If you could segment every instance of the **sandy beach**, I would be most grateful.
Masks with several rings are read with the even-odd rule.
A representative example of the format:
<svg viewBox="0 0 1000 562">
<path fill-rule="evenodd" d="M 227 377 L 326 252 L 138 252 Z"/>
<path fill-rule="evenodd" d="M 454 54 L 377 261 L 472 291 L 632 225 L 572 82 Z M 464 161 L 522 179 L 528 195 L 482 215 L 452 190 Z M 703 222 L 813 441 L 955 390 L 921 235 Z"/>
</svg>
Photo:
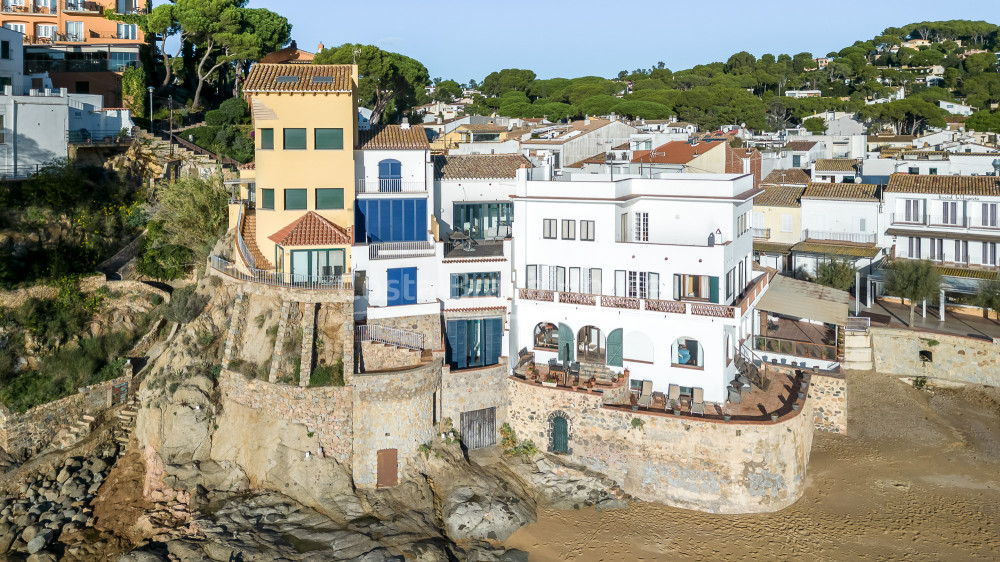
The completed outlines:
<svg viewBox="0 0 1000 562">
<path fill-rule="evenodd" d="M 868 372 L 848 373 L 849 405 L 849 436 L 816 433 L 804 496 L 790 508 L 770 515 L 714 515 L 643 503 L 613 512 L 540 510 L 538 521 L 514 534 L 505 544 L 530 552 L 531 561 L 706 560 L 791 560 L 986 560 L 1000 558 L 1000 390 L 983 387 L 919 391 L 893 377 Z"/>
</svg>

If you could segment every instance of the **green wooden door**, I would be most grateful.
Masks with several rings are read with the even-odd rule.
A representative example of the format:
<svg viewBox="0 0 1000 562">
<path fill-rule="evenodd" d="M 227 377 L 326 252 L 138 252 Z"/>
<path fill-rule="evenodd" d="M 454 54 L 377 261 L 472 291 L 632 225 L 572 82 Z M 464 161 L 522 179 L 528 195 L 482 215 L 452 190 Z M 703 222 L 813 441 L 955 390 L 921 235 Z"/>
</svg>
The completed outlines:
<svg viewBox="0 0 1000 562">
<path fill-rule="evenodd" d="M 710 301 L 713 303 L 720 303 L 719 278 L 717 277 L 709 277 L 710 293 Z"/>
<path fill-rule="evenodd" d="M 607 357 L 607 366 L 622 367 L 623 363 L 623 329 L 616 329 L 609 333 L 606 341 Z"/>
<path fill-rule="evenodd" d="M 561 361 L 573 361 L 574 359 L 575 338 L 572 329 L 567 325 L 560 323 L 559 325 L 558 348 L 558 359 Z"/>
<path fill-rule="evenodd" d="M 560 453 L 568 453 L 568 424 L 566 419 L 561 416 L 555 416 L 552 421 L 553 448 L 553 452 Z"/>
</svg>

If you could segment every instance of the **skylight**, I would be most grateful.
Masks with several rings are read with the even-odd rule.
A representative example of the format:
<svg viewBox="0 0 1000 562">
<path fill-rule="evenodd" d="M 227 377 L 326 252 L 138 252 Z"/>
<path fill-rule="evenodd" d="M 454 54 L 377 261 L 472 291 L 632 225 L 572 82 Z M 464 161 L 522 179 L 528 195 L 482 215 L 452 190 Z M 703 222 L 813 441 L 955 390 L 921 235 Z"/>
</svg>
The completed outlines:
<svg viewBox="0 0 1000 562">
<path fill-rule="evenodd" d="M 316 76 L 312 78 L 312 82 L 318 84 L 333 84 L 333 76 Z"/>
<path fill-rule="evenodd" d="M 279 76 L 275 79 L 277 83 L 297 83 L 300 79 L 296 76 Z"/>
</svg>

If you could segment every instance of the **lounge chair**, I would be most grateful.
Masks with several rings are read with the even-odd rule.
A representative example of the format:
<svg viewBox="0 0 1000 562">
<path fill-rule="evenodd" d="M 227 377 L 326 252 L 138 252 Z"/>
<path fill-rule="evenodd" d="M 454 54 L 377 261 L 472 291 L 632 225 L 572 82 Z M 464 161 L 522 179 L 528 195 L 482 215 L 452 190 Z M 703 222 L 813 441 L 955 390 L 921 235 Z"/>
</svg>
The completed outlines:
<svg viewBox="0 0 1000 562">
<path fill-rule="evenodd" d="M 668 398 L 666 408 L 675 409 L 680 407 L 680 386 L 671 384 L 668 388 Z"/>
<path fill-rule="evenodd" d="M 704 392 L 702 388 L 693 388 L 693 395 L 691 405 L 691 413 L 696 414 L 705 415 L 705 406 L 703 398 L 703 392 Z"/>
<path fill-rule="evenodd" d="M 641 394 L 638 401 L 638 405 L 648 408 L 651 406 L 652 400 L 652 381 L 643 381 Z"/>
</svg>

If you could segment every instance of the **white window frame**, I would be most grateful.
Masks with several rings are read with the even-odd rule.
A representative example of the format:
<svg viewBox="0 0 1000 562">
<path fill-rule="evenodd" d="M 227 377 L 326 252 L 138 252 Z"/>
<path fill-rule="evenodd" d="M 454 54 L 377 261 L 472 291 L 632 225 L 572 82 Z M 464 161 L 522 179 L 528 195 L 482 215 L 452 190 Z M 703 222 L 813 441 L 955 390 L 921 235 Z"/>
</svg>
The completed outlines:
<svg viewBox="0 0 1000 562">
<path fill-rule="evenodd" d="M 649 242 L 649 212 L 634 212 L 634 242 Z"/>
<path fill-rule="evenodd" d="M 558 239 L 558 233 L 557 226 L 558 224 L 556 219 L 543 219 L 543 239 Z"/>
<path fill-rule="evenodd" d="M 781 227 L 783 233 L 789 233 L 793 232 L 793 216 L 790 214 L 781 214 Z"/>
<path fill-rule="evenodd" d="M 580 220 L 580 241 L 595 241 L 595 221 L 591 220 Z"/>
</svg>

